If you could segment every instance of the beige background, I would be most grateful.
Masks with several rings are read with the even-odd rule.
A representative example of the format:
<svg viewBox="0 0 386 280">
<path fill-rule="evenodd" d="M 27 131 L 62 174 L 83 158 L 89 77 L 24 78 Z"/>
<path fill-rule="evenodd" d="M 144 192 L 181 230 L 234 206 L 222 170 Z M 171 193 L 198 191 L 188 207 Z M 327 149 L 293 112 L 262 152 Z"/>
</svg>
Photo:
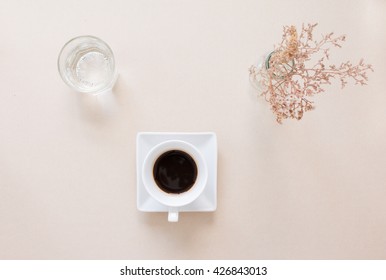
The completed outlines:
<svg viewBox="0 0 386 280">
<path fill-rule="evenodd" d="M 0 6 L 0 251 L 0 259 L 170 259 L 174 258 L 259 259 L 386 259 L 386 69 L 386 2 L 382 0 L 354 1 L 179 1 L 175 0 L 115 1 L 77 0 L 55 1 L 1 1 Z M 248 80 L 248 67 L 281 39 L 282 25 L 319 22 L 316 35 L 332 31 L 348 35 L 344 49 L 332 51 L 335 61 L 357 61 L 362 57 L 375 67 L 367 87 L 348 86 L 341 92 L 338 85 L 328 87 L 325 94 L 315 99 L 317 107 L 300 121 L 286 121 L 282 126 L 276 123 L 267 103 L 254 95 Z M 135 138 L 138 131 L 212 131 L 217 133 L 219 150 L 218 175 L 218 210 L 213 213 L 182 213 L 178 224 L 168 223 L 164 213 L 141 213 L 136 210 Z M 56 59 L 62 45 L 71 38 L 82 34 L 92 34 L 105 40 L 115 53 L 120 75 L 113 96 L 99 99 L 71 92 L 61 80 L 56 70 Z"/>
</svg>

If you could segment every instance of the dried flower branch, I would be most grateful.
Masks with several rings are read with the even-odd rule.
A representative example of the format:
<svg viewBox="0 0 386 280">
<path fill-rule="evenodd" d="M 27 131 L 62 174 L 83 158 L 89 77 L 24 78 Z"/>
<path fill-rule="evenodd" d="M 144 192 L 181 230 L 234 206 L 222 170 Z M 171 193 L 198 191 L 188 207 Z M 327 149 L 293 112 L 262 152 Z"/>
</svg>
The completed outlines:
<svg viewBox="0 0 386 280">
<path fill-rule="evenodd" d="M 283 119 L 291 118 L 300 120 L 303 116 L 304 112 L 314 109 L 314 104 L 310 99 L 313 95 L 324 92 L 323 85 L 327 84 L 331 84 L 331 79 L 339 79 L 343 89 L 350 79 L 356 84 L 365 85 L 368 79 L 367 75 L 367 71 L 373 71 L 371 64 L 365 64 L 362 58 L 356 66 L 349 61 L 336 65 L 332 64 L 327 66 L 325 63 L 329 59 L 330 51 L 330 47 L 340 47 L 345 40 L 345 35 L 334 37 L 334 32 L 323 36 L 319 41 L 313 39 L 313 32 L 317 24 L 308 24 L 306 27 L 303 23 L 300 35 L 294 26 L 285 26 L 283 29 L 283 37 L 281 42 L 266 59 L 265 63 L 261 66 L 251 66 L 249 70 L 251 82 L 260 88 L 261 94 L 269 102 L 278 122 L 281 123 Z M 318 58 L 314 57 L 319 54 Z"/>
</svg>

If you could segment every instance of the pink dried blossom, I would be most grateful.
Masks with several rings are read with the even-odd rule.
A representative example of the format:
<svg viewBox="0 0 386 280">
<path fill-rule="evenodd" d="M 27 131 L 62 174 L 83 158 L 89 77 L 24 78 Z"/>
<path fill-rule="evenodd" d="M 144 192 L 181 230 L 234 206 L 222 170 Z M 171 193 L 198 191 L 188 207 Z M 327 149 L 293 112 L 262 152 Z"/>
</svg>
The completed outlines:
<svg viewBox="0 0 386 280">
<path fill-rule="evenodd" d="M 365 85 L 367 81 L 367 71 L 373 71 L 372 65 L 364 63 L 362 58 L 358 64 L 353 64 L 349 61 L 336 65 L 326 65 L 330 55 L 330 47 L 336 47 L 340 48 L 345 39 L 345 35 L 335 37 L 332 32 L 324 36 L 318 41 L 313 39 L 313 32 L 317 24 L 308 24 L 306 27 L 303 23 L 299 36 L 295 26 L 285 26 L 283 30 L 283 35 L 282 42 L 278 45 L 267 59 L 265 64 L 261 67 L 251 66 L 249 70 L 251 82 L 255 85 L 259 86 L 261 93 L 270 104 L 273 112 L 276 116 L 277 121 L 281 123 L 283 119 L 291 118 L 300 120 L 303 116 L 304 112 L 314 109 L 314 103 L 310 100 L 313 95 L 324 92 L 323 85 L 327 84 L 331 84 L 331 79 L 339 79 L 341 84 L 342 88 L 351 80 L 360 85 Z"/>
</svg>

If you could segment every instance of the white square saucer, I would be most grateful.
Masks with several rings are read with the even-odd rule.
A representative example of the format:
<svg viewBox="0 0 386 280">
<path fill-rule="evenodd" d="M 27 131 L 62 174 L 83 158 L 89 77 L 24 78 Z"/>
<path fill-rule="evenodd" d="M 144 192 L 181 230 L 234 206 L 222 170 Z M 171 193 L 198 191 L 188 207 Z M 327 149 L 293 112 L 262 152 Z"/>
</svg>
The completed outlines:
<svg viewBox="0 0 386 280">
<path fill-rule="evenodd" d="M 217 141 L 216 134 L 211 132 L 193 133 L 173 133 L 141 132 L 137 134 L 137 148 L 136 153 L 137 159 L 137 206 L 138 210 L 146 212 L 169 212 L 169 207 L 162 204 L 149 195 L 145 187 L 142 178 L 142 167 L 146 156 L 153 147 L 165 141 L 172 140 L 181 140 L 189 143 L 199 150 L 207 164 L 208 172 L 207 184 L 199 197 L 189 204 L 178 208 L 180 212 L 206 212 L 215 211 L 217 206 Z"/>
</svg>

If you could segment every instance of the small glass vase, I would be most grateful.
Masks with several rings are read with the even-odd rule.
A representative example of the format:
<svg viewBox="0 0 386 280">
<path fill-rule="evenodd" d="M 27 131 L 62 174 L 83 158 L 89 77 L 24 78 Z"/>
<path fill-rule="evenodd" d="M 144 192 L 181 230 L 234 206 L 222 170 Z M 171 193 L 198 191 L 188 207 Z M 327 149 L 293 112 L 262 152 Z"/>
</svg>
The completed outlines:
<svg viewBox="0 0 386 280">
<path fill-rule="evenodd" d="M 293 72 L 295 65 L 294 60 L 292 60 L 288 63 L 282 64 L 276 66 L 274 71 L 270 73 L 268 71 L 271 67 L 271 59 L 275 52 L 276 51 L 270 51 L 259 57 L 256 64 L 252 65 L 249 69 L 250 75 L 250 79 L 251 83 L 256 90 L 260 93 L 266 90 L 268 84 L 270 79 L 281 80 L 285 79 L 289 74 Z"/>
</svg>

